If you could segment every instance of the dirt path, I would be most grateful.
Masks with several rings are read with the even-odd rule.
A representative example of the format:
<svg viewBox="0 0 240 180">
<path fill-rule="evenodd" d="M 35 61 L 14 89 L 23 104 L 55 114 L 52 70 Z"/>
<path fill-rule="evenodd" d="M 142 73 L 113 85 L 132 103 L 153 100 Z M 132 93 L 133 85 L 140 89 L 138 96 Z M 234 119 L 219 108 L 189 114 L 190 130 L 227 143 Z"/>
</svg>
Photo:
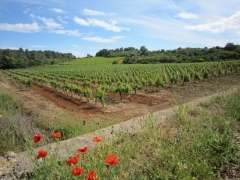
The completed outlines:
<svg viewBox="0 0 240 180">
<path fill-rule="evenodd" d="M 110 94 L 106 99 L 106 106 L 104 107 L 98 102 L 96 106 L 94 102 L 88 103 L 74 99 L 70 99 L 60 92 L 56 92 L 47 87 L 43 87 L 35 84 L 31 90 L 26 88 L 15 80 L 2 73 L 2 82 L 0 83 L 0 87 L 14 94 L 23 104 L 25 108 L 50 120 L 49 121 L 63 119 L 67 117 L 74 117 L 78 121 L 84 120 L 89 123 L 94 120 L 100 120 L 109 121 L 114 120 L 123 121 L 171 107 L 176 103 L 185 103 L 201 97 L 207 96 L 222 91 L 232 89 L 240 84 L 240 73 L 223 77 L 213 79 L 209 79 L 203 82 L 193 82 L 182 85 L 169 87 L 153 92 L 145 92 L 143 95 L 141 90 L 136 94 L 132 94 L 131 97 L 132 103 L 125 97 L 121 101 L 118 94 Z"/>
</svg>

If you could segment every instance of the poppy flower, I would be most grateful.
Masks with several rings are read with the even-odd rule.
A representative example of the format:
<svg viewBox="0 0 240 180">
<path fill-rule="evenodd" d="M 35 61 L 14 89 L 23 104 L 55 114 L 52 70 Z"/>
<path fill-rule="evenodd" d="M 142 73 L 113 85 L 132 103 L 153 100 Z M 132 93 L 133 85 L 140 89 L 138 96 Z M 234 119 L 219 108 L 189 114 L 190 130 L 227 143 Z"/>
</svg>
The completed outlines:
<svg viewBox="0 0 240 180">
<path fill-rule="evenodd" d="M 35 143 L 36 143 L 40 142 L 43 138 L 43 136 L 38 134 L 35 134 L 33 138 L 34 142 Z"/>
<path fill-rule="evenodd" d="M 74 164 L 78 163 L 79 157 L 79 155 L 78 155 L 76 156 L 75 156 L 71 158 L 67 161 L 67 163 L 70 167 L 73 163 Z"/>
<path fill-rule="evenodd" d="M 88 147 L 83 147 L 85 148 L 79 148 L 77 151 L 81 153 L 86 153 L 88 151 Z"/>
<path fill-rule="evenodd" d="M 84 174 L 84 169 L 78 167 L 74 167 L 76 168 L 72 169 L 72 174 L 73 176 L 77 176 L 83 174 Z"/>
<path fill-rule="evenodd" d="M 41 151 L 38 151 L 37 159 L 39 159 L 47 156 L 48 152 L 44 150 L 39 150 Z"/>
<path fill-rule="evenodd" d="M 95 173 L 95 172 L 96 171 L 92 170 L 88 173 L 87 178 L 87 180 L 96 180 Z"/>
<path fill-rule="evenodd" d="M 60 138 L 61 136 L 61 132 L 52 132 L 52 137 L 55 138 Z"/>
<path fill-rule="evenodd" d="M 114 165 L 118 164 L 118 160 L 119 162 L 118 157 L 117 159 L 114 155 L 110 155 L 106 157 L 105 162 L 106 164 L 110 165 Z"/>
<path fill-rule="evenodd" d="M 102 140 L 102 138 L 100 137 L 95 136 L 97 137 L 93 137 L 92 141 L 95 142 L 101 142 Z"/>
</svg>

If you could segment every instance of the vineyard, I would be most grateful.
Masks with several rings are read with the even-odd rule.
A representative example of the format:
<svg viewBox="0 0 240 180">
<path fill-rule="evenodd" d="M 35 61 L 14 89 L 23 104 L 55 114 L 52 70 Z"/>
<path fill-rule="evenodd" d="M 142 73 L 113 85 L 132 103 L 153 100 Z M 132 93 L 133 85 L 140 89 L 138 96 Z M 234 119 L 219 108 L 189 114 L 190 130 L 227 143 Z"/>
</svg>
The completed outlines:
<svg viewBox="0 0 240 180">
<path fill-rule="evenodd" d="M 87 59 L 84 61 L 78 61 L 82 63 L 73 62 L 73 64 L 58 65 L 41 67 L 37 67 L 25 69 L 5 70 L 4 72 L 28 87 L 32 87 L 34 85 L 51 88 L 53 90 L 71 99 L 76 99 L 80 102 L 90 103 L 94 105 L 101 103 L 101 107 L 107 105 L 106 99 L 114 99 L 121 100 L 125 98 L 130 102 L 132 101 L 131 96 L 135 94 L 145 95 L 146 94 L 157 92 L 167 87 L 182 85 L 189 83 L 205 81 L 207 79 L 211 79 L 240 72 L 240 61 L 215 62 L 201 63 L 162 64 L 146 65 L 137 64 L 131 65 L 113 64 L 98 64 L 94 67 L 93 63 L 87 64 Z M 111 60 L 116 60 L 116 58 Z"/>
</svg>

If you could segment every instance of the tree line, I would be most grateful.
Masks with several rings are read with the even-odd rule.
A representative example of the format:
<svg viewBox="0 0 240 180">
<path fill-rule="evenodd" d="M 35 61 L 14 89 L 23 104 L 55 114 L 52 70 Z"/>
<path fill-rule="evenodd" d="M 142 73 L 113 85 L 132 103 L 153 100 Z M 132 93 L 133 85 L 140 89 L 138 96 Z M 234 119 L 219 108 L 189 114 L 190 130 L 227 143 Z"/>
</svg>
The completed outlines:
<svg viewBox="0 0 240 180">
<path fill-rule="evenodd" d="M 191 47 L 183 48 L 179 47 L 179 48 L 172 50 L 165 50 L 163 49 L 155 51 L 150 51 L 144 46 L 142 46 L 138 49 L 132 47 L 126 48 L 119 48 L 110 50 L 104 49 L 96 53 L 96 56 L 111 57 L 125 57 L 123 63 L 126 64 L 142 64 L 165 63 L 170 63 L 193 62 L 200 62 L 217 61 L 236 60 L 240 60 L 240 45 L 236 45 L 233 43 L 228 43 L 223 47 L 217 46 L 210 48 L 205 47 L 203 48 L 189 48 Z"/>
<path fill-rule="evenodd" d="M 19 50 L 9 49 L 0 49 L 0 69 L 6 69 L 21 68 L 25 68 L 33 66 L 46 65 L 54 64 L 67 61 L 72 60 L 76 58 L 72 53 L 64 53 L 48 50 L 40 51 L 42 50 L 36 51 L 38 50 L 27 50 L 29 49 L 24 50 L 21 48 L 17 49 Z"/>
<path fill-rule="evenodd" d="M 139 50 L 133 47 L 128 47 L 124 48 L 122 47 L 120 48 L 113 49 L 107 50 L 109 49 L 103 49 L 97 52 L 95 56 L 97 57 L 101 56 L 99 57 L 124 57 L 130 55 L 132 53 L 137 53 L 138 51 Z"/>
</svg>

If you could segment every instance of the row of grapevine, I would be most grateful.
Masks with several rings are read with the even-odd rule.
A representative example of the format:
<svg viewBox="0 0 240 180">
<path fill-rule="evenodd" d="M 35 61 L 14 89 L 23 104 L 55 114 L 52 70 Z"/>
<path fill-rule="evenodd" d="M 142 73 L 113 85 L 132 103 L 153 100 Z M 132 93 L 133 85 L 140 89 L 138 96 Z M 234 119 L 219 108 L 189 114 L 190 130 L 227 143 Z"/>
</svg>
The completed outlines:
<svg viewBox="0 0 240 180">
<path fill-rule="evenodd" d="M 84 66 L 64 66 L 54 66 L 38 67 L 26 69 L 20 69 L 4 71 L 25 84 L 27 83 L 23 81 L 30 81 L 36 84 L 50 87 L 54 90 L 65 94 L 70 97 L 78 97 L 81 101 L 84 97 L 89 103 L 91 99 L 99 100 L 104 106 L 105 98 L 109 92 L 114 93 L 118 93 L 120 98 L 122 99 L 124 94 L 131 100 L 131 94 L 135 94 L 140 90 L 143 94 L 145 90 L 152 91 L 163 87 L 187 83 L 197 81 L 202 81 L 209 78 L 213 78 L 234 73 L 240 72 L 240 61 L 229 61 L 227 62 L 195 63 L 177 64 L 132 65 L 124 65 Z"/>
</svg>

